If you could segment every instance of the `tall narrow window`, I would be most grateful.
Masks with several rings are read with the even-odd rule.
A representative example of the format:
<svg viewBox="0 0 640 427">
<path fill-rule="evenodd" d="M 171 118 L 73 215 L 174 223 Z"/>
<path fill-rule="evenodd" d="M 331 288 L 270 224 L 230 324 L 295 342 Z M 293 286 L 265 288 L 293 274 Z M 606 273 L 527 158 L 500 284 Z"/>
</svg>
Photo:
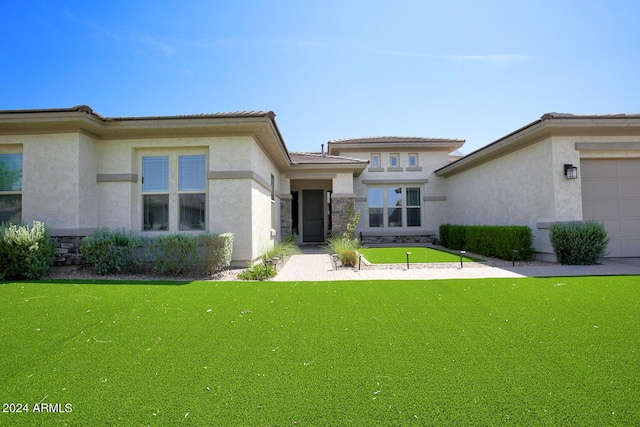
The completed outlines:
<svg viewBox="0 0 640 427">
<path fill-rule="evenodd" d="M 143 204 L 143 230 L 147 231 L 162 230 L 168 230 L 169 226 L 169 160 L 168 156 L 142 157 L 142 182 Z"/>
<path fill-rule="evenodd" d="M 408 157 L 409 161 L 408 167 L 418 167 L 418 154 L 416 153 L 410 153 Z"/>
<path fill-rule="evenodd" d="M 371 155 L 371 167 L 374 168 L 381 168 L 380 155 L 379 153 L 374 153 L 372 154 Z"/>
<path fill-rule="evenodd" d="M 399 158 L 399 154 L 395 153 L 391 153 L 393 154 L 390 154 L 390 167 L 395 168 L 399 167 L 400 165 Z"/>
<path fill-rule="evenodd" d="M 389 227 L 403 227 L 402 214 L 402 187 L 397 187 L 395 188 L 387 188 L 387 210 L 388 216 L 387 218 Z"/>
<path fill-rule="evenodd" d="M 407 227 L 421 227 L 421 206 L 420 187 L 406 187 L 407 209 Z"/>
<path fill-rule="evenodd" d="M 271 174 L 271 201 L 274 201 L 275 203 L 275 178 L 273 174 Z"/>
<path fill-rule="evenodd" d="M 22 219 L 22 166 L 23 154 L 0 154 L 0 223 L 5 222 L 20 223 Z"/>
<path fill-rule="evenodd" d="M 206 176 L 205 172 L 206 168 L 204 155 L 191 155 L 187 156 L 179 156 L 178 161 L 178 173 L 179 177 L 178 182 L 179 204 L 179 230 L 204 230 L 205 226 L 206 196 L 205 192 Z"/>
<path fill-rule="evenodd" d="M 384 226 L 383 222 L 384 202 L 383 198 L 384 194 L 382 188 L 369 188 L 368 191 L 368 199 L 367 197 L 369 208 L 369 227 L 373 228 L 382 227 Z"/>
</svg>

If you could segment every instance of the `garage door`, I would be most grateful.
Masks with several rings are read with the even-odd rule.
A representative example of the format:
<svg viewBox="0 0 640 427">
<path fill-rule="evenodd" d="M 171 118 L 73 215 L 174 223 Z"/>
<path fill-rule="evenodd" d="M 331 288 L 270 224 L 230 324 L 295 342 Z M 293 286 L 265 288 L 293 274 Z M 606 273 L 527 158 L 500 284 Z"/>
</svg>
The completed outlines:
<svg viewBox="0 0 640 427">
<path fill-rule="evenodd" d="M 603 223 L 610 237 L 609 252 L 608 257 L 640 257 L 640 159 L 624 159 L 591 160 L 581 159 L 581 173 L 583 204 L 583 216 L 585 220 L 597 220 Z"/>
</svg>

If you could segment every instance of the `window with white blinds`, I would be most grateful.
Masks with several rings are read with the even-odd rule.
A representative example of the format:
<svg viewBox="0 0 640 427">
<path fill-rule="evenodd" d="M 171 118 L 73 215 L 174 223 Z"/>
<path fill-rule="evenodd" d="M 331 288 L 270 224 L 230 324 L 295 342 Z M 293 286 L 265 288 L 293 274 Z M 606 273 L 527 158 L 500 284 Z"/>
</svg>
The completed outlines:
<svg viewBox="0 0 640 427">
<path fill-rule="evenodd" d="M 169 192 L 169 156 L 155 156 L 153 157 L 142 157 L 142 192 Z"/>
<path fill-rule="evenodd" d="M 143 231 L 172 231 L 205 230 L 206 196 L 206 155 L 183 155 L 171 154 L 167 156 L 148 156 L 142 157 L 142 185 Z"/>
<path fill-rule="evenodd" d="M 205 170 L 205 156 L 201 155 L 191 155 L 187 156 L 180 156 L 178 168 L 179 172 L 179 191 L 204 191 L 206 179 Z"/>
</svg>

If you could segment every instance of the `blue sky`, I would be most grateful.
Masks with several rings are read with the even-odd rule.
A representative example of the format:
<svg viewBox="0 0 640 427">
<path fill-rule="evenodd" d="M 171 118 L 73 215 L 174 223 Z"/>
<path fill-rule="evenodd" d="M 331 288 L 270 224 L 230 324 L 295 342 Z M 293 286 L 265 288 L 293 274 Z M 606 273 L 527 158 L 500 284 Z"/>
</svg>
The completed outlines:
<svg viewBox="0 0 640 427">
<path fill-rule="evenodd" d="M 462 151 L 467 154 L 553 111 L 580 114 L 640 113 L 640 0 L 543 1 L 416 1 L 411 0 L 239 1 L 35 1 L 24 0 L 3 3 L 0 31 L 0 109 L 58 108 L 86 104 L 104 116 L 147 116 L 258 110 L 272 110 L 290 151 L 316 151 L 329 140 L 353 137 L 388 135 L 457 138 L 468 140 Z"/>
</svg>

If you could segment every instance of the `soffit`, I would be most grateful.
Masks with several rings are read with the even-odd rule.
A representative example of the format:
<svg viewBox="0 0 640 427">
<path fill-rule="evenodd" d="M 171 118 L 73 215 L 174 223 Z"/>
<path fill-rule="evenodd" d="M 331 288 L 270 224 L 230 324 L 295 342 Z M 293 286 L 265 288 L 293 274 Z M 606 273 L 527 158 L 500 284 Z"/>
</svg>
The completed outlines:
<svg viewBox="0 0 640 427">
<path fill-rule="evenodd" d="M 281 169 L 286 169 L 290 163 L 289 154 L 276 123 L 274 112 L 251 112 L 221 113 L 181 116 L 151 117 L 105 118 L 93 112 L 89 107 L 80 106 L 69 109 L 27 110 L 0 111 L 0 134 L 9 135 L 61 133 L 76 132 L 87 134 L 98 140 L 167 138 L 209 136 L 251 136 L 259 143 L 270 158 Z"/>
<path fill-rule="evenodd" d="M 539 119 L 469 154 L 454 162 L 435 171 L 436 176 L 449 177 L 506 155 L 553 136 L 609 136 L 640 135 L 640 115 L 612 115 L 578 116 L 567 114 L 550 113 L 544 115 Z"/>
<path fill-rule="evenodd" d="M 363 151 L 370 152 L 374 151 L 411 149 L 433 151 L 446 151 L 450 152 L 462 147 L 465 141 L 458 139 L 434 138 L 408 137 L 388 136 L 382 136 L 378 137 L 370 137 L 347 139 L 329 141 L 328 145 L 330 154 L 354 151 Z"/>
</svg>

